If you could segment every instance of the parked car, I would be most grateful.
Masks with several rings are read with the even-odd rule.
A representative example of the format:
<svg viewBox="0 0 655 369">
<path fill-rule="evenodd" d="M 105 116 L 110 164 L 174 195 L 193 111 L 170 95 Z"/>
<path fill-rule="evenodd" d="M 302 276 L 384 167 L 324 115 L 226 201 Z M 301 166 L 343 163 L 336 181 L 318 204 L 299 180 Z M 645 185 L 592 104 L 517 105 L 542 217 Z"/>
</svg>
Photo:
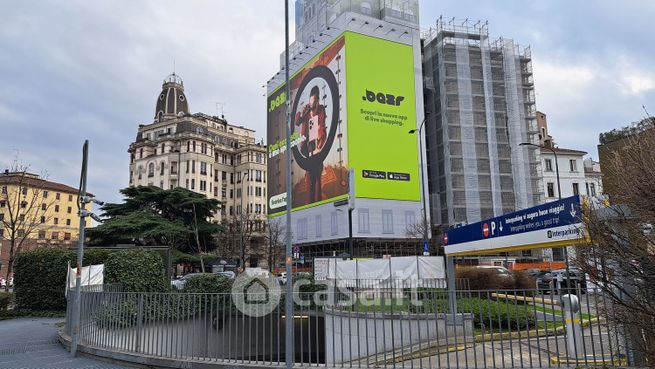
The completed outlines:
<svg viewBox="0 0 655 369">
<path fill-rule="evenodd" d="M 226 277 L 229 279 L 235 279 L 236 275 L 237 274 L 233 271 L 224 271 L 220 272 L 216 272 L 217 275 L 221 276 Z"/>
<path fill-rule="evenodd" d="M 286 272 L 279 272 L 281 273 L 277 273 L 276 278 L 279 284 L 281 285 L 285 285 L 287 281 L 287 276 Z"/>
<path fill-rule="evenodd" d="M 193 277 L 196 276 L 202 275 L 204 273 L 190 273 L 171 281 L 171 285 L 174 289 L 179 290 L 183 290 L 188 280 Z"/>
<path fill-rule="evenodd" d="M 560 269 L 549 271 L 545 271 L 536 277 L 536 288 L 541 292 L 546 294 L 552 291 L 558 294 L 569 292 L 567 287 L 571 287 L 570 293 L 576 293 L 578 289 L 584 293 L 587 287 L 586 276 L 584 272 L 576 268 L 569 268 L 570 274 L 570 278 L 567 278 L 567 274 L 566 269 Z M 570 286 L 568 284 L 570 279 Z"/>
<path fill-rule="evenodd" d="M 499 277 L 506 278 L 512 278 L 512 275 L 508 269 L 502 266 L 482 265 L 476 265 L 478 266 L 473 266 L 469 268 L 476 269 L 480 269 L 489 270 L 493 272 L 499 276 Z"/>
</svg>

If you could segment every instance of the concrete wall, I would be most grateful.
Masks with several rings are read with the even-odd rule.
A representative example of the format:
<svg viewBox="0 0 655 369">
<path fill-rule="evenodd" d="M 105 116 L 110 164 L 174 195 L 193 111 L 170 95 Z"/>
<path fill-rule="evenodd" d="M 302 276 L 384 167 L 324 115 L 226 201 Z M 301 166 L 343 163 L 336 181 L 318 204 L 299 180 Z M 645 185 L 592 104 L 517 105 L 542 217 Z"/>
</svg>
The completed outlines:
<svg viewBox="0 0 655 369">
<path fill-rule="evenodd" d="M 451 324 L 452 314 L 447 318 L 446 314 L 405 314 L 361 313 L 326 311 L 325 316 L 325 356 L 327 365 L 349 362 L 353 360 L 386 353 L 390 360 L 393 356 L 391 351 L 420 343 L 441 344 L 450 344 L 461 343 L 471 339 L 473 332 L 473 317 L 469 314 L 457 314 L 455 321 L 460 324 Z"/>
</svg>

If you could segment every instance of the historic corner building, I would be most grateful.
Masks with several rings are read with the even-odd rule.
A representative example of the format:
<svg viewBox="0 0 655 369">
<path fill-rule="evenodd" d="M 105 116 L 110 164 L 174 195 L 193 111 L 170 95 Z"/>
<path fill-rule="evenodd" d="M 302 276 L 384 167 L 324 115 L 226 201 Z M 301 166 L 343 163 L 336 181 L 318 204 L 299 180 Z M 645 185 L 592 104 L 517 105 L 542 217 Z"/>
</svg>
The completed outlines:
<svg viewBox="0 0 655 369">
<path fill-rule="evenodd" d="M 266 145 L 256 142 L 254 130 L 228 123 L 224 117 L 211 116 L 201 113 L 191 114 L 182 79 L 173 73 L 164 80 L 161 91 L 157 97 L 153 123 L 139 125 L 135 142 L 131 143 L 128 150 L 130 155 L 129 186 L 155 186 L 166 189 L 182 187 L 222 202 L 222 208 L 213 220 L 229 225 L 237 221 L 248 225 L 248 232 L 252 236 L 247 265 L 256 266 L 263 260 L 256 250 L 258 245 L 262 244 L 266 225 L 267 201 Z"/>
<path fill-rule="evenodd" d="M 421 41 L 418 22 L 418 2 L 297 0 L 296 5 L 296 38 L 290 49 L 290 95 L 286 96 L 284 52 L 281 56 L 281 70 L 268 81 L 268 199 L 270 223 L 284 225 L 287 200 L 287 154 L 292 156 L 292 228 L 294 252 L 300 260 L 311 259 L 316 256 L 341 256 L 351 254 L 356 257 L 380 257 L 384 255 L 412 255 L 422 252 L 421 233 L 412 232 L 422 220 L 421 174 L 419 164 L 419 135 L 409 131 L 416 130 L 423 118 L 421 59 Z M 291 110 L 291 152 L 286 152 L 285 106 L 288 100 Z M 352 228 L 352 251 L 347 242 Z"/>
<path fill-rule="evenodd" d="M 6 170 L 0 174 L 0 277 L 5 278 L 12 252 L 11 243 L 12 237 L 15 241 L 14 256 L 19 243 L 21 252 L 42 247 L 50 247 L 67 248 L 74 247 L 78 239 L 80 219 L 78 213 L 78 189 L 64 184 L 44 179 L 38 175 L 26 172 L 11 172 Z M 93 204 L 86 204 L 85 208 L 91 209 Z M 91 226 L 90 221 L 86 221 L 86 226 Z"/>
</svg>

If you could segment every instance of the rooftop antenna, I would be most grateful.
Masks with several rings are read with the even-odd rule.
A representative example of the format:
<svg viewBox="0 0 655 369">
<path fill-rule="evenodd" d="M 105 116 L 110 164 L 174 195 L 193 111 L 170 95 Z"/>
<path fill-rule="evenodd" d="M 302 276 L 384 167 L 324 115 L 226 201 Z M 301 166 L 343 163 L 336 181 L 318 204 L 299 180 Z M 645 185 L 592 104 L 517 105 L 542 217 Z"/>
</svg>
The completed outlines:
<svg viewBox="0 0 655 369">
<path fill-rule="evenodd" d="M 217 102 L 215 103 L 216 107 L 217 114 L 220 113 L 220 116 L 223 120 L 224 118 L 224 109 L 225 103 L 223 102 Z"/>
<path fill-rule="evenodd" d="M 652 118 L 651 116 L 647 110 L 645 105 L 642 105 L 642 107 L 643 109 L 646 114 L 647 118 Z"/>
</svg>

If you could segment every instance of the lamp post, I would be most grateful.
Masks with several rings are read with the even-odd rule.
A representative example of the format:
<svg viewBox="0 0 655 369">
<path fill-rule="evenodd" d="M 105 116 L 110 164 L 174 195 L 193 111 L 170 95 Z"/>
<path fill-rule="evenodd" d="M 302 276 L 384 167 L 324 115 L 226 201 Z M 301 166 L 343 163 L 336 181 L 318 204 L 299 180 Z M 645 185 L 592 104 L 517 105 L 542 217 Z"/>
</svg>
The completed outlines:
<svg viewBox="0 0 655 369">
<path fill-rule="evenodd" d="M 287 280 L 285 288 L 285 365 L 287 369 L 292 369 L 294 362 L 294 338 L 293 321 L 294 305 L 292 297 L 293 293 L 292 252 L 292 232 L 291 228 L 292 224 L 291 214 L 292 208 L 292 191 L 293 189 L 291 167 L 292 163 L 291 156 L 291 107 L 290 100 L 291 96 L 289 64 L 289 0 L 284 0 L 285 12 L 285 116 L 285 131 L 286 165 L 286 234 L 285 257 L 285 268 Z"/>
<path fill-rule="evenodd" d="M 423 158 L 422 137 L 422 129 L 427 118 L 426 116 L 421 123 L 418 130 L 414 129 L 411 130 L 407 133 L 413 134 L 418 131 L 419 135 L 420 159 L 421 184 L 423 205 L 423 241 L 424 245 L 428 240 L 428 231 L 427 208 L 427 203 L 425 193 L 425 178 Z"/>
<path fill-rule="evenodd" d="M 247 170 L 241 179 L 241 185 L 240 208 L 240 223 L 239 227 L 240 231 L 240 250 L 241 262 L 241 266 L 245 271 L 245 251 L 244 226 L 244 216 L 243 199 L 245 196 L 244 190 L 244 186 L 245 178 L 248 177 L 249 179 L 249 170 Z"/>
</svg>

